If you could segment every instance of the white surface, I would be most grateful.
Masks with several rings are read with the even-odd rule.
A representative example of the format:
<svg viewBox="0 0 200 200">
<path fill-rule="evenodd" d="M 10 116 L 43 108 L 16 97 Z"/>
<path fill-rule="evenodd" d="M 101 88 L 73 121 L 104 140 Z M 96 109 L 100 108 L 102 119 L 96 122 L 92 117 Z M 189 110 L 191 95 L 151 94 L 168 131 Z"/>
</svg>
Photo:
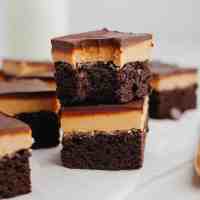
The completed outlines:
<svg viewBox="0 0 200 200">
<path fill-rule="evenodd" d="M 62 167 L 60 163 L 60 147 L 55 149 L 34 151 L 31 161 L 33 184 L 33 190 L 32 194 L 16 198 L 20 200 L 54 200 L 58 198 L 62 199 L 75 200 L 79 199 L 90 200 L 130 200 L 137 197 L 137 200 L 148 199 L 178 199 L 182 200 L 182 198 L 195 200 L 199 199 L 200 191 L 200 185 L 194 182 L 193 159 L 195 150 L 199 139 L 200 127 L 200 113 L 193 111 L 185 114 L 180 121 L 176 121 L 164 120 L 160 121 L 156 120 L 150 120 L 150 131 L 148 134 L 146 147 L 144 168 L 140 170 L 122 171 L 115 172 L 103 171 L 77 170 L 72 170 Z"/>
</svg>

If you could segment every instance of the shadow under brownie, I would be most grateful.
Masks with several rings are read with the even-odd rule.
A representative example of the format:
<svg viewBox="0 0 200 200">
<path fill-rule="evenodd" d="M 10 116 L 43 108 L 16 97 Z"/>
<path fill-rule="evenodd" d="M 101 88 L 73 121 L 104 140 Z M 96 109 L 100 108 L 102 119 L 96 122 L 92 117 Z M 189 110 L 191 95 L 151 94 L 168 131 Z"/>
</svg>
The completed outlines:
<svg viewBox="0 0 200 200">
<path fill-rule="evenodd" d="M 148 61 L 151 56 L 151 50 L 153 46 L 151 34 L 140 34 L 126 33 L 115 31 L 111 31 L 107 29 L 100 30 L 60 37 L 52 39 L 52 56 L 55 63 L 56 72 L 57 94 L 62 106 L 101 104 L 115 104 L 126 103 L 131 101 L 140 99 L 149 94 L 149 82 L 151 74 L 148 65 Z"/>
<path fill-rule="evenodd" d="M 163 119 L 167 118 L 172 119 L 176 119 L 180 118 L 181 114 L 186 111 L 191 109 L 195 109 L 197 105 L 197 96 L 196 91 L 198 84 L 198 73 L 196 68 L 181 68 L 176 65 L 163 63 L 156 61 L 152 63 L 151 69 L 153 76 L 151 81 L 152 91 L 150 98 L 150 104 L 149 111 L 150 117 L 155 118 Z"/>
</svg>

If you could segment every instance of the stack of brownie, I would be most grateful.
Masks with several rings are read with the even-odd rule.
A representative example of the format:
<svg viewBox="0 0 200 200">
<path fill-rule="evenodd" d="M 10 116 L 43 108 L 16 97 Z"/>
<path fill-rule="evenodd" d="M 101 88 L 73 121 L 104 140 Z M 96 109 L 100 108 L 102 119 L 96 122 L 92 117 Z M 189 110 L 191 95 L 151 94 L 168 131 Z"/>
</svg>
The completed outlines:
<svg viewBox="0 0 200 200">
<path fill-rule="evenodd" d="M 69 168 L 96 169 L 118 170 L 125 169 L 137 169 L 143 166 L 143 162 L 145 138 L 148 127 L 148 95 L 150 90 L 149 83 L 151 75 L 149 67 L 149 61 L 153 45 L 151 34 L 140 34 L 126 33 L 102 29 L 102 30 L 70 35 L 52 39 L 52 56 L 55 63 L 56 73 L 57 95 L 60 101 L 61 107 L 60 117 L 61 119 L 61 126 L 64 132 L 62 142 L 63 146 L 61 154 L 63 165 Z"/>
</svg>

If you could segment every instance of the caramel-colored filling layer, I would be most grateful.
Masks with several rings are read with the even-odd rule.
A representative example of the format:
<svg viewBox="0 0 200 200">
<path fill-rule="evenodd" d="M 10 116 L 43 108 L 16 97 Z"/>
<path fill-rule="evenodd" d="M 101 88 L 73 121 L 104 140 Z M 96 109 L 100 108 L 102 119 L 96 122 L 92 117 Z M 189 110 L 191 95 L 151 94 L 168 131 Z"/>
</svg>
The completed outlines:
<svg viewBox="0 0 200 200">
<path fill-rule="evenodd" d="M 7 155 L 11 155 L 16 152 L 25 149 L 29 149 L 32 145 L 33 142 L 31 134 L 31 130 L 28 131 L 30 132 L 24 132 L 13 134 L 15 133 L 9 134 L 9 133 L 1 135 L 0 138 L 0 157 L 3 157 Z"/>
<path fill-rule="evenodd" d="M 8 114 L 12 116 L 20 113 L 27 112 L 37 112 L 42 110 L 47 111 L 58 112 L 60 106 L 58 100 L 57 101 L 56 97 L 32 97 L 28 98 L 12 97 L 8 97 L 4 96 L 6 97 L 0 97 L 0 111 L 4 113 Z"/>
<path fill-rule="evenodd" d="M 200 146 L 199 144 L 197 151 L 196 156 L 195 154 L 195 159 L 194 164 L 195 162 L 195 168 L 198 175 L 199 177 L 200 175 Z"/>
<path fill-rule="evenodd" d="M 166 76 L 162 76 L 159 78 L 154 79 L 151 81 L 151 85 L 154 90 L 159 91 L 166 91 L 176 89 L 183 89 L 195 84 L 197 84 L 198 80 L 198 75 L 195 73 L 190 73 L 186 74 L 178 74 Z"/>
<path fill-rule="evenodd" d="M 56 84 L 55 80 L 44 80 L 46 79 L 42 80 L 47 83 L 49 88 L 52 90 L 55 90 L 56 92 Z"/>
<path fill-rule="evenodd" d="M 116 65 L 120 67 L 121 67 L 125 64 L 130 62 L 141 61 L 149 60 L 151 56 L 152 42 L 152 40 L 146 40 L 146 41 L 136 44 L 124 47 L 118 48 L 120 47 L 110 46 L 103 46 L 89 47 L 85 47 L 77 49 L 73 49 L 69 51 L 56 50 L 56 49 L 52 51 L 52 54 L 54 62 L 60 61 L 64 61 L 73 65 L 75 67 L 77 63 L 94 62 L 101 61 L 106 62 L 111 61 Z"/>
<path fill-rule="evenodd" d="M 143 131 L 146 127 L 147 116 L 148 108 L 148 101 L 147 97 L 144 103 L 143 108 L 139 109 L 135 109 L 123 110 L 117 112 L 114 110 L 112 111 L 108 110 L 107 112 L 105 108 L 103 112 L 92 112 L 88 111 L 79 113 L 80 112 L 74 111 L 76 112 L 71 111 L 71 108 L 69 112 L 66 107 L 65 109 L 61 115 L 61 126 L 64 131 L 65 135 L 66 134 L 73 132 L 80 131 L 87 132 L 92 134 L 94 130 L 107 131 L 108 133 L 112 131 L 119 130 L 129 130 L 135 128 Z"/>
<path fill-rule="evenodd" d="M 2 67 L 3 65 L 3 71 L 6 75 L 17 76 L 27 77 L 31 76 L 34 77 L 41 76 L 48 77 L 49 75 L 53 76 L 53 64 L 51 63 L 45 62 L 47 63 L 37 62 L 30 62 L 26 61 L 8 60 L 3 60 Z"/>
</svg>

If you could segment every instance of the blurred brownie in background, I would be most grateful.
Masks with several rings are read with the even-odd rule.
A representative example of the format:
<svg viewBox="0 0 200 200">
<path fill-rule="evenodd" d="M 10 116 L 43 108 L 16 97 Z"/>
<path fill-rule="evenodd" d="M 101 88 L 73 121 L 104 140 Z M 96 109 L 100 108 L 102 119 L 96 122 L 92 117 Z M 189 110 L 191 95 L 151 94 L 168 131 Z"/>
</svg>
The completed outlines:
<svg viewBox="0 0 200 200">
<path fill-rule="evenodd" d="M 21 121 L 16 119 L 0 113 L 0 199 L 8 198 L 28 193 L 31 191 L 31 180 L 30 175 L 29 158 L 31 154 L 30 149 L 32 145 L 32 141 L 31 130 L 28 125 Z"/>
<path fill-rule="evenodd" d="M 141 34 L 127 33 L 115 31 L 111 31 L 107 29 L 100 30 L 64 36 L 52 39 L 52 55 L 56 70 L 57 94 L 62 106 L 82 105 L 86 104 L 90 105 L 101 104 L 111 104 L 126 103 L 135 100 L 141 99 L 149 94 L 149 89 L 150 72 L 148 62 L 151 56 L 151 52 L 153 45 L 151 34 Z"/>
<path fill-rule="evenodd" d="M 55 69 L 53 63 L 49 62 L 38 62 L 22 60 L 6 59 L 2 59 L 2 71 L 1 69 L 2 74 L 4 77 L 4 79 L 9 80 L 14 78 L 17 79 L 39 79 L 47 83 L 52 89 L 56 90 L 55 78 L 54 77 Z"/>
<path fill-rule="evenodd" d="M 155 61 L 151 63 L 152 80 L 151 81 L 152 92 L 150 96 L 150 105 L 149 109 L 150 117 L 162 119 L 166 118 L 173 119 L 178 119 L 184 111 L 196 108 L 197 100 L 197 96 L 196 91 L 198 84 L 198 72 L 196 68 L 185 68 L 172 64 L 163 63 L 159 61 Z"/>
<path fill-rule="evenodd" d="M 44 148 L 57 146 L 59 144 L 60 132 L 60 123 L 57 114 L 59 110 L 59 103 L 57 99 L 55 90 L 50 87 L 43 81 L 36 79 L 14 79 L 7 81 L 0 81 L 0 111 L 15 117 L 27 123 L 31 127 L 34 140 L 33 148 Z"/>
</svg>

